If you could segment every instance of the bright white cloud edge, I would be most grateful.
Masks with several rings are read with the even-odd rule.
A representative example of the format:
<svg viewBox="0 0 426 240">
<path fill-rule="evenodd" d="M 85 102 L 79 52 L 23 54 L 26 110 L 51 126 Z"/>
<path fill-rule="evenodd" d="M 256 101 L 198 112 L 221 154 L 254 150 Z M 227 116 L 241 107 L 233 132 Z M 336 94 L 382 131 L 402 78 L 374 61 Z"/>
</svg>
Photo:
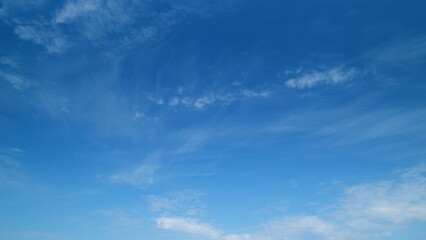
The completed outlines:
<svg viewBox="0 0 426 240">
<path fill-rule="evenodd" d="M 221 230 L 196 218 L 172 217 L 163 217 L 155 219 L 158 229 L 172 230 L 189 234 L 194 234 L 205 239 L 244 240 L 280 240 L 284 239 L 297 240 L 317 239 L 326 240 L 351 240 L 374 239 L 386 239 L 405 228 L 407 223 L 426 221 L 426 165 L 419 165 L 411 168 L 399 171 L 395 179 L 361 184 L 346 188 L 342 197 L 327 211 L 320 215 L 287 215 L 273 219 L 262 225 L 262 230 L 252 233 L 226 234 Z"/>
</svg>

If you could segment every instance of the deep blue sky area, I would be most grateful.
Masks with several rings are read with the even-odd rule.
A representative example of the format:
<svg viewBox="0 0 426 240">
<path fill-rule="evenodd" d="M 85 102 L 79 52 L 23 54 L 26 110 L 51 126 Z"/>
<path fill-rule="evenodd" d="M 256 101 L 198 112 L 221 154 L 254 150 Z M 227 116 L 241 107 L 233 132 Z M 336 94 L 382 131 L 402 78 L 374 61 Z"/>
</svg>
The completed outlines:
<svg viewBox="0 0 426 240">
<path fill-rule="evenodd" d="M 426 24 L 426 1 L 376 1 L 352 0 L 268 1 L 232 0 L 225 1 L 185 0 L 0 0 L 0 239 L 11 240 L 293 240 L 423 240 L 426 236 Z"/>
</svg>

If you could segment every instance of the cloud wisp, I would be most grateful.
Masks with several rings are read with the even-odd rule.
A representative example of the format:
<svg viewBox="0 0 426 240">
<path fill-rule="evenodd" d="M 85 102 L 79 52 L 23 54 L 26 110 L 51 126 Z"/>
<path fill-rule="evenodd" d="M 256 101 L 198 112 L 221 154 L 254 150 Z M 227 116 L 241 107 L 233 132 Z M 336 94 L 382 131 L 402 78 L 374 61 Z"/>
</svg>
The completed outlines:
<svg viewBox="0 0 426 240">
<path fill-rule="evenodd" d="M 84 45 L 79 43 L 89 43 L 93 46 L 113 51 L 126 49 L 131 47 L 162 36 L 168 32 L 172 27 L 179 24 L 188 16 L 201 16 L 208 17 L 219 9 L 223 10 L 228 9 L 218 4 L 206 2 L 201 4 L 191 1 L 175 2 L 165 2 L 167 7 L 159 10 L 158 5 L 150 1 L 125 1 L 103 0 L 67 0 L 62 6 L 43 18 L 21 18 L 15 15 L 10 7 L 1 9 L 0 14 L 4 18 L 13 16 L 16 21 L 6 21 L 14 26 L 15 32 L 20 39 L 31 41 L 36 44 L 43 46 L 49 54 L 63 54 L 73 47 Z M 21 2 L 22 8 L 26 5 Z"/>
<path fill-rule="evenodd" d="M 157 212 L 179 214 L 187 215 L 191 216 L 200 215 L 205 207 L 200 200 L 202 194 L 199 192 L 191 190 L 187 190 L 185 191 L 173 192 L 165 196 L 153 195 L 149 195 L 145 197 L 149 204 L 151 210 Z"/>
<path fill-rule="evenodd" d="M 116 225 L 132 227 L 138 227 L 142 226 L 142 219 L 129 216 L 124 211 L 120 210 L 98 210 L 97 212 L 103 215 L 104 216 L 114 219 L 113 223 Z"/>
<path fill-rule="evenodd" d="M 21 183 L 24 177 L 24 175 L 21 169 L 21 165 L 19 162 L 8 156 L 0 154 L 0 186 L 3 186 L 16 185 Z"/>
<path fill-rule="evenodd" d="M 147 164 L 143 164 L 145 165 L 139 165 L 134 168 L 134 169 L 114 174 L 109 177 L 109 180 L 113 183 L 129 184 L 132 185 L 142 188 L 146 188 L 154 184 L 155 182 L 156 171 L 159 169 L 159 166 Z"/>
<path fill-rule="evenodd" d="M 318 85 L 327 85 L 340 83 L 351 80 L 353 78 L 357 75 L 357 71 L 354 68 L 346 69 L 342 67 L 337 67 L 322 71 L 313 70 L 309 71 L 299 70 L 295 72 L 296 76 L 286 81 L 285 85 L 290 88 L 297 88 L 299 89 L 312 88 Z"/>
<path fill-rule="evenodd" d="M 102 7 L 101 5 L 101 1 L 97 0 L 89 0 L 84 1 L 80 0 L 81 1 L 68 1 L 63 8 L 59 11 L 54 19 L 54 22 L 59 23 L 67 23 L 75 20 L 80 17 L 90 14 Z"/>
<path fill-rule="evenodd" d="M 388 140 L 400 145 L 405 145 L 413 143 L 417 140 L 423 138 L 426 128 L 423 122 L 426 118 L 426 113 L 424 109 L 402 109 L 398 108 L 390 109 L 369 109 L 365 107 L 365 101 L 360 101 L 342 108 L 328 109 L 318 109 L 315 111 L 301 111 L 269 125 L 262 131 L 274 133 L 298 132 L 314 138 L 318 136 L 322 138 L 320 145 L 332 146 L 359 143 Z M 410 136 L 405 142 L 401 143 L 400 138 Z"/>
<path fill-rule="evenodd" d="M 221 235 L 220 231 L 214 227 L 206 223 L 201 222 L 197 219 L 193 218 L 171 217 L 163 217 L 155 219 L 158 228 L 168 230 L 172 230 L 192 234 L 199 235 L 208 239 L 218 239 Z"/>
<path fill-rule="evenodd" d="M 144 189 L 150 187 L 156 182 L 157 178 L 157 171 L 161 168 L 161 164 L 160 160 L 161 156 L 161 152 L 155 152 L 149 155 L 148 155 L 144 163 L 137 165 L 133 168 L 116 173 L 109 176 L 108 179 L 110 182 L 118 184 L 125 184 L 137 187 Z"/>
<path fill-rule="evenodd" d="M 22 77 L 23 76 L 7 73 L 0 71 L 0 78 L 1 78 L 7 82 L 14 88 L 18 90 L 24 90 L 34 85 L 28 81 Z"/>
<path fill-rule="evenodd" d="M 61 54 L 67 51 L 72 45 L 65 37 L 63 33 L 58 29 L 48 23 L 38 21 L 34 21 L 32 24 L 26 25 L 20 25 L 16 26 L 15 31 L 19 38 L 30 41 L 34 42 L 36 44 L 43 46 L 49 54 Z"/>
<path fill-rule="evenodd" d="M 371 57 L 378 61 L 396 64 L 423 64 L 426 60 L 426 35 L 419 35 L 410 38 L 402 39 L 391 41 L 380 48 L 377 49 L 371 53 Z"/>
<path fill-rule="evenodd" d="M 253 98 L 266 98 L 271 95 L 271 91 L 267 90 L 259 91 L 248 90 L 246 89 L 235 92 L 231 93 L 217 94 L 209 93 L 211 94 L 205 94 L 199 97 L 193 97 L 183 96 L 180 94 L 177 96 L 173 96 L 167 101 L 166 101 L 168 105 L 172 107 L 181 106 L 187 107 L 199 110 L 203 110 L 209 106 L 216 104 L 221 104 L 226 105 L 236 101 L 241 101 Z M 162 105 L 164 104 L 164 100 L 160 101 L 156 99 L 153 99 L 157 104 Z"/>
<path fill-rule="evenodd" d="M 12 68 L 19 69 L 20 67 L 20 65 L 17 59 L 13 57 L 12 57 L 2 56 L 4 57 L 0 57 L 0 64 L 2 64 L 8 66 Z"/>
</svg>

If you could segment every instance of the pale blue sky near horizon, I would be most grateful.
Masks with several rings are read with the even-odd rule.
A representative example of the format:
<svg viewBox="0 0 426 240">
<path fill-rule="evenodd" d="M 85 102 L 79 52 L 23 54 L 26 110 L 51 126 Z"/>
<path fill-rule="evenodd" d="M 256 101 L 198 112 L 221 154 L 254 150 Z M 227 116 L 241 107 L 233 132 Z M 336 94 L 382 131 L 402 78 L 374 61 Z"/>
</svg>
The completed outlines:
<svg viewBox="0 0 426 240">
<path fill-rule="evenodd" d="M 0 240 L 138 240 L 142 239 L 159 240 L 335 240 L 392 239 L 423 240 L 426 236 L 426 26 L 426 1 L 305 0 L 267 1 L 241 0 L 216 1 L 194 0 L 0 0 Z"/>
</svg>

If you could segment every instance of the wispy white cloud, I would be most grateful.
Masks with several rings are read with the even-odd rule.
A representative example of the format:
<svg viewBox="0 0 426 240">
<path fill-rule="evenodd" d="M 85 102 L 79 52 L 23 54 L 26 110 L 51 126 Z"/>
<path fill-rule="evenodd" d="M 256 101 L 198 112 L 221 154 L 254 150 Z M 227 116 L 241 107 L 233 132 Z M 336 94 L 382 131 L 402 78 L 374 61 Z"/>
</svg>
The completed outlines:
<svg viewBox="0 0 426 240">
<path fill-rule="evenodd" d="M 333 223 L 326 221 L 316 216 L 287 216 L 277 219 L 273 220 L 265 224 L 265 229 L 259 234 L 257 238 L 264 238 L 273 240 L 277 239 L 305 240 L 310 239 L 316 239 L 333 240 L 342 239 L 341 234 L 337 228 Z"/>
<path fill-rule="evenodd" d="M 137 218 L 130 216 L 124 212 L 125 211 L 114 209 L 116 210 L 98 210 L 97 212 L 105 216 L 110 217 L 113 219 L 113 223 L 116 225 L 132 227 L 138 227 L 142 226 L 143 221 L 141 218 Z"/>
<path fill-rule="evenodd" d="M 410 38 L 394 40 L 389 42 L 385 44 L 381 47 L 372 52 L 371 56 L 375 59 L 384 62 L 399 64 L 424 63 L 426 60 L 426 35 L 419 35 Z"/>
<path fill-rule="evenodd" d="M 392 110 L 377 110 L 373 112 L 361 113 L 355 116 L 355 114 L 351 119 L 337 118 L 338 120 L 323 126 L 314 131 L 313 133 L 321 135 L 327 135 L 336 138 L 344 138 L 343 134 L 352 133 L 352 141 L 362 141 L 401 136 L 408 134 L 415 134 L 411 137 L 415 138 L 417 134 L 426 132 L 426 127 L 421 124 L 421 119 L 426 119 L 426 112 L 423 110 L 407 110 L 396 109 Z"/>
<path fill-rule="evenodd" d="M 241 101 L 252 98 L 265 98 L 270 96 L 271 92 L 270 90 L 256 91 L 250 90 L 244 89 L 246 90 L 241 90 L 233 93 L 215 94 L 212 93 L 203 95 L 199 97 L 192 97 L 184 96 L 180 95 L 171 97 L 168 101 L 168 106 L 182 106 L 189 107 L 200 110 L 204 109 L 209 106 L 215 104 L 229 104 L 235 101 Z"/>
<path fill-rule="evenodd" d="M 101 7 L 101 1 L 99 0 L 80 0 L 78 1 L 68 1 L 65 5 L 57 14 L 54 20 L 57 23 L 66 23 L 74 20 L 79 18 L 80 17 L 91 13 L 97 10 Z"/>
<path fill-rule="evenodd" d="M 113 174 L 107 178 L 113 183 L 123 184 L 127 184 L 142 188 L 146 188 L 152 186 L 156 182 L 157 176 L 157 172 L 161 167 L 160 163 L 160 159 L 161 153 L 157 152 L 150 155 L 144 163 L 136 166 L 128 170 Z"/>
<path fill-rule="evenodd" d="M 24 175 L 21 169 L 21 165 L 19 162 L 8 156 L 0 154 L 0 186 L 4 185 L 2 186 L 16 185 L 22 182 Z"/>
<path fill-rule="evenodd" d="M 140 119 L 146 117 L 146 115 L 142 112 L 136 112 L 134 118 L 136 119 Z"/>
<path fill-rule="evenodd" d="M 150 206 L 151 210 L 160 212 L 164 213 L 168 213 L 190 215 L 198 215 L 204 211 L 202 210 L 206 207 L 200 202 L 201 193 L 196 191 L 190 190 L 186 191 L 182 191 L 170 193 L 165 196 L 151 195 L 146 196 L 146 200 L 147 199 Z"/>
<path fill-rule="evenodd" d="M 191 130 L 181 131 L 179 133 L 180 136 L 184 136 L 184 140 L 180 146 L 179 146 L 175 152 L 177 154 L 183 154 L 192 152 L 198 149 L 204 145 L 212 136 L 213 134 L 211 130 L 204 129 L 200 129 L 194 130 L 195 129 Z"/>
<path fill-rule="evenodd" d="M 58 29 L 56 29 L 49 24 L 38 21 L 34 21 L 32 25 L 20 25 L 16 26 L 15 31 L 19 38 L 26 40 L 33 41 L 33 42 L 42 46 L 46 49 L 48 53 L 53 54 L 57 54 L 64 53 L 67 49 L 71 47 L 72 45 Z"/>
<path fill-rule="evenodd" d="M 109 178 L 110 181 L 114 183 L 120 183 L 129 184 L 144 188 L 153 185 L 155 181 L 156 171 L 160 168 L 157 166 L 148 164 L 148 165 L 144 164 L 146 165 L 139 165 L 134 168 L 134 169 L 111 175 Z"/>
<path fill-rule="evenodd" d="M 165 103 L 164 99 L 160 98 L 157 98 L 153 96 L 149 95 L 148 98 L 150 101 L 155 103 L 159 105 L 164 105 Z"/>
<path fill-rule="evenodd" d="M 231 234 L 229 235 L 223 236 L 222 239 L 225 240 L 254 240 L 254 237 L 250 234 Z"/>
<path fill-rule="evenodd" d="M 316 216 L 292 216 L 275 219 L 263 225 L 263 230 L 253 234 L 246 233 L 236 234 L 223 234 L 224 231 L 220 230 L 209 224 L 201 222 L 200 219 L 175 217 L 164 217 L 156 219 L 157 227 L 161 229 L 171 230 L 197 235 L 205 239 L 236 240 L 279 240 L 283 239 L 296 240 L 318 239 L 331 240 L 343 239 L 338 237 L 336 226 L 332 223 L 323 220 Z"/>
<path fill-rule="evenodd" d="M 12 57 L 2 56 L 4 57 L 0 57 L 0 64 L 6 65 L 13 68 L 19 68 L 20 66 L 18 60 L 16 58 Z"/>
<path fill-rule="evenodd" d="M 342 67 L 338 67 L 330 69 L 323 71 L 319 71 L 315 70 L 307 71 L 297 70 L 294 72 L 288 72 L 288 74 L 295 74 L 296 76 L 286 81 L 285 85 L 290 88 L 297 88 L 302 89 L 307 88 L 311 88 L 317 85 L 326 84 L 335 84 L 347 81 L 351 79 L 356 76 L 357 72 L 354 68 L 347 69 Z"/>
<path fill-rule="evenodd" d="M 143 12 L 138 12 L 134 1 L 93 0 L 81 1 L 83 0 L 69 0 L 64 3 L 62 8 L 57 11 L 51 19 L 46 16 L 41 20 L 30 19 L 19 16 L 14 16 L 15 21 L 10 22 L 15 28 L 15 32 L 21 39 L 31 41 L 44 47 L 49 54 L 60 54 L 65 53 L 69 48 L 79 45 L 75 42 L 84 41 L 88 41 L 97 46 L 104 46 L 114 42 L 110 39 L 112 34 L 116 34 L 120 35 L 121 31 L 126 31 L 126 36 L 122 38 L 127 38 L 137 30 L 131 31 L 124 30 L 132 26 L 130 20 Z M 12 7 L 4 8 L 5 15 L 13 15 Z M 118 42 L 126 42 L 124 39 Z"/>
<path fill-rule="evenodd" d="M 288 116 L 278 122 L 272 123 L 263 130 L 267 132 L 279 133 L 292 132 L 304 133 L 311 137 L 322 137 L 321 145 L 332 146 L 376 141 L 385 139 L 392 140 L 396 143 L 403 144 L 409 144 L 416 140 L 422 139 L 426 131 L 426 127 L 423 123 L 426 119 L 426 111 L 423 109 L 368 109 L 364 107 L 366 102 L 365 100 L 346 106 L 333 109 L 324 109 L 316 108 L 316 110 L 301 111 Z M 411 137 L 402 143 L 397 137 L 410 136 Z M 367 101 L 375 101 L 372 97 Z"/>
<path fill-rule="evenodd" d="M 120 43 L 125 44 L 136 41 L 136 36 L 139 36 L 141 31 L 134 25 L 136 20 L 140 15 L 145 17 L 147 9 L 143 9 L 144 6 L 147 7 L 146 2 L 126 1 L 100 0 L 69 0 L 64 5 L 57 13 L 52 20 L 54 28 L 61 30 L 63 34 L 67 35 L 67 31 L 63 31 L 66 27 L 74 29 L 82 38 L 99 47 L 113 47 Z M 145 22 L 147 25 L 151 22 Z"/>
<path fill-rule="evenodd" d="M 1 0 L 0 17 L 3 21 L 17 20 L 13 18 L 14 14 L 19 13 L 30 11 L 38 10 L 44 7 L 49 1 L 50 0 L 34 0 L 30 1 L 24 0 Z"/>
<path fill-rule="evenodd" d="M 170 6 L 160 11 L 152 1 L 126 1 L 104 0 L 68 0 L 55 12 L 52 17 L 45 16 L 43 21 L 23 18 L 22 16 L 14 16 L 13 6 L 17 4 L 11 3 L 1 9 L 0 14 L 5 20 L 13 16 L 14 21 L 7 21 L 15 27 L 15 33 L 22 39 L 31 41 L 46 48 L 47 52 L 51 54 L 58 54 L 66 52 L 70 47 L 79 46 L 79 42 L 90 43 L 97 47 L 102 47 L 107 51 L 118 52 L 131 47 L 162 36 L 168 32 L 174 26 L 179 24 L 188 16 L 203 16 L 208 17 L 218 10 L 224 11 L 228 8 L 221 6 L 232 4 L 217 4 L 206 1 L 202 4 L 192 1 L 164 2 Z"/>
<path fill-rule="evenodd" d="M 0 77 L 4 80 L 8 82 L 11 86 L 18 90 L 23 90 L 29 87 L 33 86 L 33 84 L 26 80 L 21 76 L 13 74 L 11 74 L 0 71 Z"/>
<path fill-rule="evenodd" d="M 263 235 L 253 235 L 245 233 L 241 234 L 230 234 L 226 235 L 223 230 L 217 228 L 210 224 L 203 222 L 196 218 L 174 217 L 161 217 L 155 219 L 158 228 L 166 230 L 170 230 L 187 234 L 196 235 L 198 239 L 207 239 L 230 240 L 271 240 Z"/>
<path fill-rule="evenodd" d="M 25 152 L 25 151 L 19 148 L 13 147 L 2 147 L 4 148 L 0 148 L 0 151 L 4 152 L 15 153 L 21 153 Z"/>
<path fill-rule="evenodd" d="M 279 240 L 283 239 L 296 240 L 318 239 L 331 240 L 343 239 L 338 236 L 336 227 L 333 223 L 323 220 L 316 216 L 287 216 L 270 221 L 263 225 L 263 230 L 257 233 L 251 234 L 246 233 L 238 234 L 223 234 L 223 231 L 218 229 L 211 225 L 200 221 L 200 219 L 176 217 L 164 217 L 156 219 L 157 227 L 161 229 L 170 230 L 197 235 L 206 239 L 237 240 Z"/>
<path fill-rule="evenodd" d="M 197 219 L 193 218 L 171 217 L 163 217 L 155 219 L 157 227 L 161 229 L 172 230 L 182 232 L 199 235 L 211 239 L 217 239 L 221 236 L 221 232 L 217 229 L 209 224 L 201 222 Z"/>
</svg>

